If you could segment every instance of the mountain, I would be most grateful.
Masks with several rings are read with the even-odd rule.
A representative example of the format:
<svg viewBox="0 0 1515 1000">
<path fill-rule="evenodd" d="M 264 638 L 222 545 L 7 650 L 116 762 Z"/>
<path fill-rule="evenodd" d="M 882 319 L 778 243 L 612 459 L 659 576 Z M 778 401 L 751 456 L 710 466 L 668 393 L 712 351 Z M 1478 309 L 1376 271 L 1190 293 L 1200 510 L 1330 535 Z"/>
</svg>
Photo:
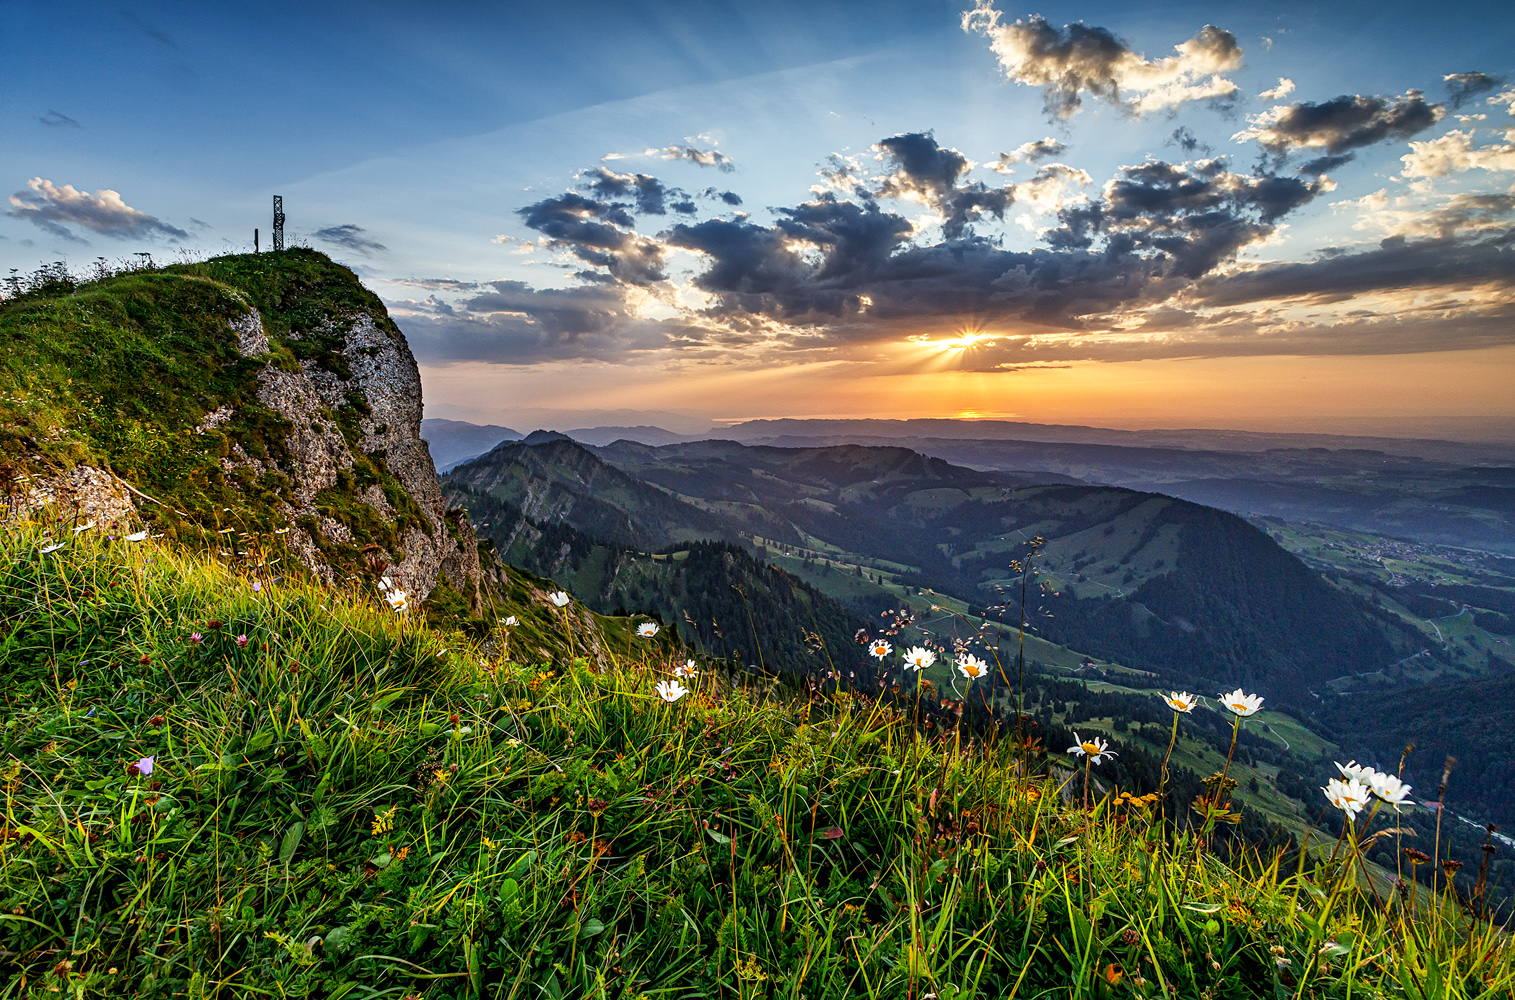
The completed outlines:
<svg viewBox="0 0 1515 1000">
<path fill-rule="evenodd" d="M 605 426 L 575 429 L 566 432 L 569 437 L 586 445 L 604 446 L 622 440 L 656 446 L 702 439 L 707 435 L 693 435 L 676 433 L 660 427 L 643 425 L 639 426 Z"/>
<path fill-rule="evenodd" d="M 1416 650 L 1415 637 L 1393 616 L 1330 586 L 1261 530 L 1231 514 L 1158 494 L 1081 484 L 1056 475 L 969 469 L 898 447 L 843 446 L 791 449 L 707 441 L 656 448 L 621 443 L 597 450 L 600 456 L 643 479 L 720 510 L 755 529 L 761 517 L 786 524 L 816 558 L 833 549 L 852 554 L 907 587 L 946 593 L 999 620 L 1018 622 L 1020 610 L 1011 560 L 1024 557 L 1029 539 L 1044 539 L 1035 561 L 1049 588 L 1027 614 L 1039 636 L 1069 648 L 1156 674 L 1175 684 L 1256 683 L 1278 689 L 1280 698 L 1308 709 L 1325 680 L 1393 662 Z"/>
<path fill-rule="evenodd" d="M 421 437 L 428 442 L 438 472 L 446 472 L 455 465 L 479 456 L 501 442 L 520 439 L 522 434 L 510 428 L 496 425 L 479 425 L 461 421 L 439 418 L 426 418 L 421 425 Z"/>
<path fill-rule="evenodd" d="M 589 450 L 563 436 L 539 431 L 525 441 L 502 443 L 483 456 L 452 469 L 445 479 L 449 487 L 461 487 L 511 503 L 536 522 L 568 524 L 597 540 L 632 549 L 659 549 L 688 541 L 714 539 L 738 540 L 739 527 L 728 519 L 689 504 L 601 460 Z"/>
<path fill-rule="evenodd" d="M 421 384 L 414 356 L 378 298 L 360 284 L 353 272 L 315 251 L 295 249 L 280 253 L 229 255 L 199 263 L 130 271 L 82 284 L 62 279 L 0 304 L 0 455 L 10 492 L 22 510 L 54 505 L 76 522 L 126 527 L 140 522 L 173 540 L 209 546 L 268 575 L 303 572 L 329 584 L 386 563 L 388 575 L 413 597 L 426 597 L 440 577 L 477 607 L 482 573 L 470 527 L 448 518 L 426 442 L 420 438 Z"/>
<path fill-rule="evenodd" d="M 719 541 L 691 541 L 652 554 L 593 536 L 573 526 L 570 516 L 583 510 L 577 507 L 559 512 L 564 516 L 545 520 L 534 519 L 495 491 L 481 492 L 450 476 L 445 485 L 448 501 L 466 509 L 502 562 L 557 581 L 593 611 L 608 615 L 647 614 L 675 630 L 682 639 L 714 657 L 795 676 L 815 677 L 832 668 L 855 676 L 869 676 L 868 664 L 853 636 L 870 623 L 798 579 L 759 560 L 742 547 Z"/>
</svg>

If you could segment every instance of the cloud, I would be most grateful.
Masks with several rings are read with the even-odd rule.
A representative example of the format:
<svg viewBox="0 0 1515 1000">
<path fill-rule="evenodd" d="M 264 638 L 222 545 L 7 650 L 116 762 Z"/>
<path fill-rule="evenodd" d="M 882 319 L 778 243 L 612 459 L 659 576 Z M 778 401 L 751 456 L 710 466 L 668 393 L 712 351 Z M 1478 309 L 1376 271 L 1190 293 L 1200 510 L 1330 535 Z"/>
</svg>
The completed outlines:
<svg viewBox="0 0 1515 1000">
<path fill-rule="evenodd" d="M 876 146 L 894 169 L 882 179 L 874 193 L 876 197 L 891 198 L 915 201 L 932 209 L 941 217 L 945 238 L 956 239 L 962 236 L 970 223 L 988 214 L 1003 221 L 1005 211 L 1014 201 L 1014 185 L 991 188 L 981 182 L 959 183 L 974 165 L 957 150 L 940 146 L 929 133 L 907 133 L 881 140 Z"/>
<path fill-rule="evenodd" d="M 373 252 L 383 252 L 388 250 L 386 246 L 365 236 L 366 230 L 352 223 L 348 223 L 316 230 L 312 235 L 317 239 L 330 245 L 342 247 L 368 257 Z"/>
<path fill-rule="evenodd" d="M 108 189 L 97 190 L 93 195 L 69 185 L 56 186 L 49 180 L 34 176 L 28 183 L 29 190 L 15 193 L 9 199 L 10 209 L 6 214 L 12 217 L 29 221 L 55 236 L 73 242 L 83 242 L 79 236 L 65 227 L 72 225 L 118 239 L 187 238 L 187 232 L 125 204 L 118 192 Z"/>
<path fill-rule="evenodd" d="M 1472 98 L 1491 91 L 1504 83 L 1504 78 L 1475 71 L 1471 72 L 1448 74 L 1443 77 L 1449 98 L 1449 102 L 1454 109 L 1459 109 Z"/>
<path fill-rule="evenodd" d="M 134 25 L 144 34 L 168 48 L 179 49 L 178 43 L 164 31 L 153 23 L 130 11 L 122 10 L 120 13 L 122 18 Z"/>
<path fill-rule="evenodd" d="M 1420 92 L 1411 90 L 1401 98 L 1364 95 L 1344 95 L 1322 103 L 1299 102 L 1276 106 L 1248 119 L 1250 127 L 1234 135 L 1233 140 L 1239 142 L 1253 140 L 1279 158 L 1301 150 L 1317 150 L 1334 159 L 1317 159 L 1300 169 L 1315 173 L 1351 160 L 1354 150 L 1384 141 L 1408 138 L 1438 122 L 1446 111 L 1442 106 L 1428 103 Z"/>
<path fill-rule="evenodd" d="M 561 247 L 591 266 L 605 268 L 611 276 L 633 285 L 645 285 L 664 280 L 662 247 L 655 241 L 635 232 L 635 221 L 622 204 L 589 198 L 575 191 L 534 203 L 517 211 L 526 225 L 548 237 L 550 246 Z"/>
<path fill-rule="evenodd" d="M 731 172 L 735 170 L 735 164 L 726 154 L 714 149 L 702 150 L 690 145 L 674 145 L 658 149 L 647 149 L 645 155 L 658 156 L 666 160 L 681 160 L 691 162 L 703 167 L 713 167 L 723 172 Z"/>
<path fill-rule="evenodd" d="M 603 167 L 594 167 L 580 173 L 580 179 L 587 179 L 582 188 L 602 198 L 614 200 L 630 198 L 632 202 L 616 201 L 616 204 L 632 207 L 640 214 L 665 215 L 670 208 L 684 214 L 692 213 L 695 209 L 687 194 L 678 188 L 669 188 L 654 176 L 642 173 L 622 174 Z"/>
<path fill-rule="evenodd" d="M 80 123 L 71 117 L 55 110 L 49 110 L 45 115 L 39 116 L 35 120 L 44 125 L 54 127 L 68 127 L 81 128 Z"/>
<path fill-rule="evenodd" d="M 1435 178 L 1476 169 L 1491 171 L 1515 171 L 1515 144 L 1492 144 L 1479 147 L 1473 145 L 1473 130 L 1454 130 L 1432 140 L 1410 142 L 1411 152 L 1400 158 L 1404 165 L 1401 176 L 1408 178 Z"/>
<path fill-rule="evenodd" d="M 480 287 L 477 283 L 448 278 L 393 278 L 384 280 L 391 284 L 414 287 L 431 290 L 464 291 L 473 290 Z"/>
<path fill-rule="evenodd" d="M 619 284 L 600 282 L 562 289 L 537 289 L 518 281 L 500 280 L 477 286 L 481 291 L 451 306 L 434 300 L 393 302 L 388 305 L 420 361 L 440 363 L 471 360 L 508 364 L 529 364 L 568 359 L 623 361 L 634 353 L 664 349 L 692 339 L 680 324 L 642 319 L 637 302 L 644 294 Z"/>
<path fill-rule="evenodd" d="M 1512 88 L 1490 97 L 1485 101 L 1488 105 L 1497 107 L 1502 105 L 1506 107 L 1510 114 L 1515 115 L 1515 88 Z"/>
<path fill-rule="evenodd" d="M 1174 47 L 1178 54 L 1153 61 L 1135 53 L 1105 28 L 1075 23 L 1059 29 L 1038 15 L 1006 24 L 990 0 L 977 0 L 974 8 L 962 16 L 962 29 L 984 34 L 1008 79 L 1043 88 L 1045 111 L 1054 118 L 1069 118 L 1079 110 L 1085 93 L 1137 115 L 1175 107 L 1188 101 L 1230 97 L 1238 91 L 1237 85 L 1219 74 L 1239 68 L 1243 54 L 1232 33 L 1208 24 L 1192 38 Z"/>
<path fill-rule="evenodd" d="M 1515 253 L 1508 238 L 1468 242 L 1447 238 L 1413 241 L 1393 236 L 1371 250 L 1338 254 L 1313 261 L 1265 264 L 1237 273 L 1206 279 L 1197 284 L 1191 296 L 1195 302 L 1212 307 L 1300 299 L 1320 304 L 1343 301 L 1362 294 L 1420 288 L 1463 289 L 1486 285 L 1515 286 Z"/>
<path fill-rule="evenodd" d="M 1199 140 L 1187 126 L 1179 126 L 1173 130 L 1169 137 L 1169 143 L 1181 149 L 1185 154 L 1192 155 L 1196 153 L 1201 153 L 1207 155 L 1212 151 L 1209 145 Z"/>
<path fill-rule="evenodd" d="M 720 191 L 714 187 L 708 187 L 700 192 L 700 196 L 712 200 L 717 200 L 726 205 L 735 207 L 743 205 L 743 200 L 739 194 L 731 190 Z"/>
<path fill-rule="evenodd" d="M 1257 94 L 1260 99 L 1273 101 L 1280 100 L 1286 97 L 1296 89 L 1295 83 L 1292 79 L 1280 77 L 1276 86 Z"/>
<path fill-rule="evenodd" d="M 1010 152 L 1002 152 L 998 154 L 997 162 L 990 165 L 990 169 L 1003 173 L 1009 173 L 1013 165 L 1024 162 L 1033 164 L 1052 157 L 1061 155 L 1068 149 L 1066 144 L 1052 137 L 1046 137 L 1039 140 L 1028 141 Z"/>
<path fill-rule="evenodd" d="M 1430 204 L 1418 203 L 1410 196 L 1391 197 L 1385 189 L 1360 198 L 1341 202 L 1332 207 L 1339 209 L 1357 208 L 1362 214 L 1355 228 L 1378 230 L 1391 237 L 1448 239 L 1471 234 L 1497 233 L 1509 228 L 1511 216 L 1515 213 L 1515 194 L 1502 192 L 1462 192 L 1435 198 Z"/>
</svg>

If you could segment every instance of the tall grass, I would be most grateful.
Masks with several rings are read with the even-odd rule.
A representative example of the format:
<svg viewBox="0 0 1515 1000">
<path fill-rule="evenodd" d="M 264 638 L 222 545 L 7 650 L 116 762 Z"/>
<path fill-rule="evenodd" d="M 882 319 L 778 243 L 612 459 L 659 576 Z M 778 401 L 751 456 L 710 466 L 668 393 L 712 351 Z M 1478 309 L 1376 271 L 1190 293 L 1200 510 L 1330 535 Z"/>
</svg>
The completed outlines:
<svg viewBox="0 0 1515 1000">
<path fill-rule="evenodd" d="M 534 641 L 475 641 L 398 616 L 369 596 L 251 583 L 208 558 L 83 533 L 47 555 L 41 531 L 12 526 L 0 538 L 0 672 L 6 703 L 0 758 L 4 813 L 0 834 L 0 997 L 787 997 L 1455 997 L 1510 996 L 1515 974 L 1504 935 L 1450 906 L 1377 899 L 1359 888 L 1350 846 L 1335 859 L 1254 857 L 1228 865 L 1165 830 L 1148 801 L 1111 790 L 1085 811 L 1040 758 L 1028 770 L 1010 743 L 978 742 L 952 729 L 924 732 L 888 705 L 845 691 L 802 697 L 710 667 L 671 705 L 653 691 L 686 657 L 665 631 L 648 642 L 616 634 L 612 669 L 571 657 L 560 614 L 544 602 L 511 608 Z M 519 660 L 526 648 L 552 651 L 550 663 Z"/>
</svg>

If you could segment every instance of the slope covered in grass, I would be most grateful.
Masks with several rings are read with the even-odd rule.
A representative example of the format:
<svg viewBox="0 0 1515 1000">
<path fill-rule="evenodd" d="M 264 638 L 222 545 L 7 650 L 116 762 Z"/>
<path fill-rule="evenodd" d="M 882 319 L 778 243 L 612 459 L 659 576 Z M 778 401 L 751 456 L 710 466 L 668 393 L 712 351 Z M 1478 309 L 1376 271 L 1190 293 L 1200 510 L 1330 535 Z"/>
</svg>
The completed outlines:
<svg viewBox="0 0 1515 1000">
<path fill-rule="evenodd" d="M 259 588 L 214 563 L 155 546 L 80 536 L 46 554 L 37 535 L 11 525 L 0 538 L 0 689 L 6 701 L 0 751 L 5 813 L 0 832 L 0 997 L 702 997 L 1509 996 L 1512 979 L 1508 942 L 1456 912 L 1360 896 L 1350 867 L 1315 865 L 1308 879 L 1239 853 L 1232 865 L 1164 837 L 1148 808 L 1110 790 L 1085 812 L 1079 773 L 950 730 L 919 731 L 893 709 L 844 692 L 801 697 L 708 670 L 672 705 L 653 690 L 684 657 L 667 639 L 629 636 L 629 621 L 564 617 L 544 602 L 513 608 L 519 624 L 484 644 L 315 587 Z M 593 638 L 605 652 L 603 671 L 574 656 Z"/>
</svg>

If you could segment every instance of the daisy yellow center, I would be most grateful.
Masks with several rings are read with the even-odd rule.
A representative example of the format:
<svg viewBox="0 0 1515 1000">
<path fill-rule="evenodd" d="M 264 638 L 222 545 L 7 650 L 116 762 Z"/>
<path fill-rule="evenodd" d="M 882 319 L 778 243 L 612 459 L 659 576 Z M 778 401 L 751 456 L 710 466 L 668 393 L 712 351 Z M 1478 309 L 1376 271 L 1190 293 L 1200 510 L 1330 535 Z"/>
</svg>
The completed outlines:
<svg viewBox="0 0 1515 1000">
<path fill-rule="evenodd" d="M 1097 755 L 1101 753 L 1100 749 L 1096 744 L 1089 742 L 1085 742 L 1081 744 L 1081 748 L 1086 754 L 1093 755 Z"/>
</svg>

